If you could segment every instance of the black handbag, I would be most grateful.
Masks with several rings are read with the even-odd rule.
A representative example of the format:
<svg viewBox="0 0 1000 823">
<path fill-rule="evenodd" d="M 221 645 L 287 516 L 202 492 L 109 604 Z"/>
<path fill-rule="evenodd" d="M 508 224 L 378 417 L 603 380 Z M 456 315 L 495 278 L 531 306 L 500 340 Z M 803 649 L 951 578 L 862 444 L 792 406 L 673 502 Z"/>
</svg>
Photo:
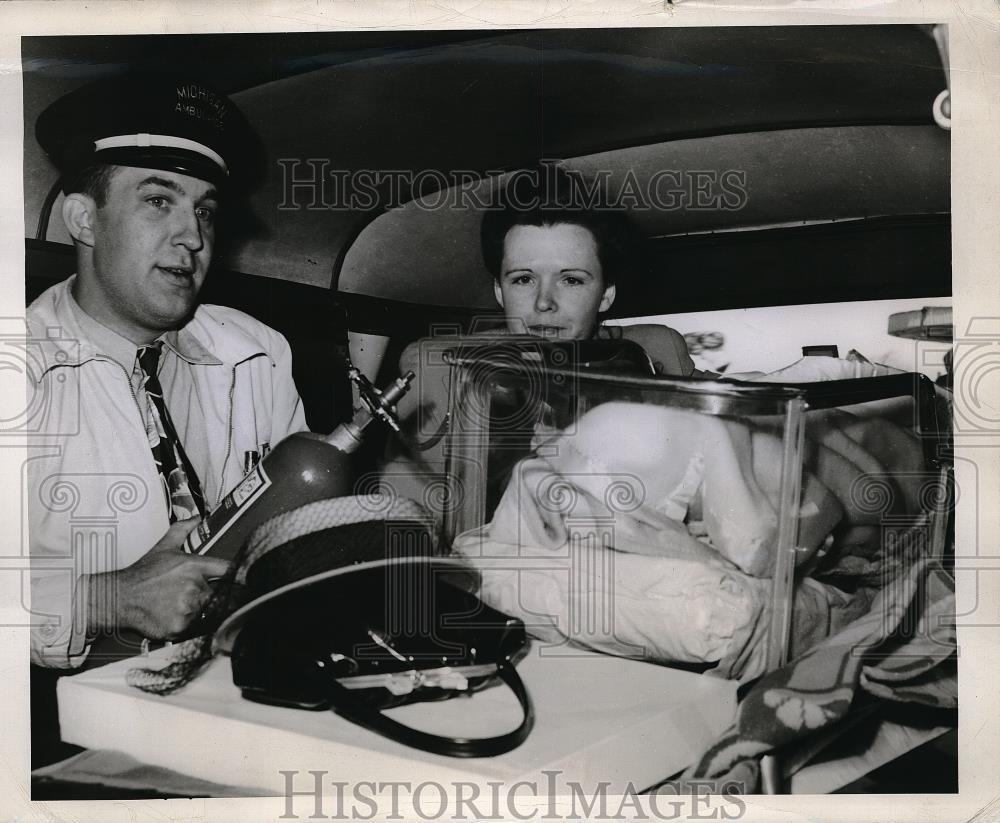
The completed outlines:
<svg viewBox="0 0 1000 823">
<path fill-rule="evenodd" d="M 318 500 L 272 518 L 256 529 L 217 585 L 199 623 L 201 635 L 180 646 L 172 661 L 163 668 L 139 667 L 128 672 L 127 683 L 150 693 L 168 695 L 190 682 L 217 653 L 230 654 L 233 680 L 247 700 L 308 710 L 331 710 L 386 737 L 429 752 L 456 757 L 499 756 L 521 744 L 531 731 L 535 719 L 529 695 L 514 666 L 527 647 L 524 623 L 490 608 L 472 593 L 479 577 L 459 559 L 439 555 L 427 511 L 412 501 L 372 495 Z M 384 710 L 409 703 L 454 698 L 502 683 L 512 689 L 522 712 L 521 722 L 509 732 L 488 738 L 447 737 L 414 729 L 384 714 Z"/>
<path fill-rule="evenodd" d="M 529 734 L 534 720 L 530 698 L 515 668 L 516 656 L 526 648 L 524 624 L 485 605 L 475 596 L 454 584 L 454 572 L 431 564 L 405 562 L 326 578 L 259 606 L 245 620 L 231 648 L 233 680 L 246 700 L 310 710 L 329 710 L 388 738 L 426 751 L 454 757 L 481 757 L 502 754 L 520 745 Z M 445 737 L 414 729 L 384 714 L 385 709 L 410 703 L 460 697 L 504 682 L 515 694 L 523 714 L 520 724 L 508 733 L 486 738 Z"/>
</svg>

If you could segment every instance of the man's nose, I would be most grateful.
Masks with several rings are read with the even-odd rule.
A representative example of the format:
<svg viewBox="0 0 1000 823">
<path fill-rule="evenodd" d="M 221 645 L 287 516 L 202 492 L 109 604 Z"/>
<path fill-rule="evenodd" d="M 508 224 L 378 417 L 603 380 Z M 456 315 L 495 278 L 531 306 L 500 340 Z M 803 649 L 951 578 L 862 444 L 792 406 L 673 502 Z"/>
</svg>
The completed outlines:
<svg viewBox="0 0 1000 823">
<path fill-rule="evenodd" d="M 204 246 L 204 239 L 201 226 L 194 209 L 187 211 L 177 210 L 178 223 L 175 230 L 175 242 L 192 252 L 200 251 Z"/>
</svg>

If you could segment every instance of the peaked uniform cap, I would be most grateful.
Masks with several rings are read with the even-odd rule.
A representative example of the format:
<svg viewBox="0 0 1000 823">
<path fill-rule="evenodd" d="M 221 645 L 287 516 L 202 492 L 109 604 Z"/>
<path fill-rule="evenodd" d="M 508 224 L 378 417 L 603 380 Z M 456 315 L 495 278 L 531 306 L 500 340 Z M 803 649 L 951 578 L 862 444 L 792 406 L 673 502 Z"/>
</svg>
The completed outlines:
<svg viewBox="0 0 1000 823">
<path fill-rule="evenodd" d="M 66 190 L 72 188 L 80 171 L 97 162 L 141 168 L 161 169 L 203 179 L 219 187 L 235 184 L 246 186 L 255 176 L 260 157 L 259 141 L 242 113 L 231 100 L 200 80 L 160 74 L 131 73 L 98 80 L 67 94 L 49 106 L 36 121 L 36 139 L 60 171 Z"/>
</svg>

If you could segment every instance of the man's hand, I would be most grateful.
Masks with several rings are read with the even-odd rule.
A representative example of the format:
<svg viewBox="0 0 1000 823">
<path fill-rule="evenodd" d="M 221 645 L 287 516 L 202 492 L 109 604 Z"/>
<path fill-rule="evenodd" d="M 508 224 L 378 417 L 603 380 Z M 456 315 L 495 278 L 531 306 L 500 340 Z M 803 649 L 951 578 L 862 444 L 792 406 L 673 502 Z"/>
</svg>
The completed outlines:
<svg viewBox="0 0 1000 823">
<path fill-rule="evenodd" d="M 222 576 L 228 568 L 228 562 L 220 558 L 193 555 L 183 552 L 181 547 L 187 535 L 199 523 L 199 517 L 171 524 L 165 534 L 143 557 L 124 569 L 90 576 L 88 599 L 89 635 L 120 629 L 133 629 L 149 639 L 169 639 L 180 635 L 199 614 L 211 593 L 210 580 Z"/>
</svg>

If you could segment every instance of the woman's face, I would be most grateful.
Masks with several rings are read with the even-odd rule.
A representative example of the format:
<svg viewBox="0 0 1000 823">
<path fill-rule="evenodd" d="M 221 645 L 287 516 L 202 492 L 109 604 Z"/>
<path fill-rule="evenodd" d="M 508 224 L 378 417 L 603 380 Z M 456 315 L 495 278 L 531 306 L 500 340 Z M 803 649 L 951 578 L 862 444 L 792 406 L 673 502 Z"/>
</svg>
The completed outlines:
<svg viewBox="0 0 1000 823">
<path fill-rule="evenodd" d="M 595 238 L 587 228 L 570 222 L 544 226 L 516 225 L 506 235 L 499 279 L 495 284 L 496 299 L 505 311 L 508 330 L 513 333 L 528 334 L 574 340 L 590 338 L 597 327 L 597 314 L 610 308 L 615 296 L 615 285 L 605 286 Z"/>
</svg>

